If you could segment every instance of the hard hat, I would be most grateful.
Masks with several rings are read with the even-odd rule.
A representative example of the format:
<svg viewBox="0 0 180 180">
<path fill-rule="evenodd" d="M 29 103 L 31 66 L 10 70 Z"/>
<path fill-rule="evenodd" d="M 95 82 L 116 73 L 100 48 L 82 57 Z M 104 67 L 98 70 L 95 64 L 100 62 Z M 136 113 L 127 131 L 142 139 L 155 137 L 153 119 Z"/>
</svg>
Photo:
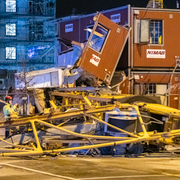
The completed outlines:
<svg viewBox="0 0 180 180">
<path fill-rule="evenodd" d="M 10 96 L 6 96 L 5 98 L 6 102 L 8 100 L 12 100 L 12 97 Z"/>
</svg>

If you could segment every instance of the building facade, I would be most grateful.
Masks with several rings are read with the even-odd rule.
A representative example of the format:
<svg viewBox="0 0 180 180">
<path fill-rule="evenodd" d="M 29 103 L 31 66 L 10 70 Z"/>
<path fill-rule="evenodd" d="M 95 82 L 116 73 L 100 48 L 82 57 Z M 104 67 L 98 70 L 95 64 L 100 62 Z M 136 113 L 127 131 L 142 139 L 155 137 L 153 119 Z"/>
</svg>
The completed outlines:
<svg viewBox="0 0 180 180">
<path fill-rule="evenodd" d="M 104 15 L 116 23 L 131 29 L 131 31 L 123 51 L 116 68 L 116 71 L 124 71 L 131 81 L 129 83 L 129 93 L 138 94 L 142 94 L 157 95 L 161 97 L 162 104 L 177 108 L 180 108 L 179 101 L 180 92 L 179 91 L 178 85 L 180 81 L 179 63 L 180 61 L 179 46 L 180 10 L 176 9 L 168 9 L 154 8 L 135 8 L 128 5 L 122 7 L 100 12 Z M 57 20 L 59 29 L 59 37 L 80 42 L 84 42 L 88 39 L 90 32 L 83 29 L 92 29 L 94 23 L 93 18 L 95 14 L 83 15 L 75 17 L 68 17 Z M 60 48 L 60 52 L 66 51 L 68 49 L 65 45 L 61 44 Z M 108 50 L 110 51 L 117 47 L 112 46 L 112 49 Z"/>
<path fill-rule="evenodd" d="M 0 33 L 0 69 L 17 70 L 20 68 L 21 64 L 27 64 L 28 69 L 43 69 L 53 65 L 55 61 L 55 57 L 54 30 L 54 26 L 50 20 L 54 19 L 55 15 L 55 0 L 2 0 L 0 3 L 0 26 L 1 24 Z"/>
</svg>

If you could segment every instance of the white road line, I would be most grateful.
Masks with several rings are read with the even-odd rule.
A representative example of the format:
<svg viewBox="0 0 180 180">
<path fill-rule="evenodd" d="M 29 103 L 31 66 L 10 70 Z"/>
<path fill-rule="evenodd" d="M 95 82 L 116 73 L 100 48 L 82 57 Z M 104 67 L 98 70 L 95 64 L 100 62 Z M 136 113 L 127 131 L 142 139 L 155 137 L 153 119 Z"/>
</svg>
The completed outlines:
<svg viewBox="0 0 180 180">
<path fill-rule="evenodd" d="M 134 178 L 132 177 L 136 178 L 137 176 L 137 178 L 142 177 L 158 177 L 167 176 L 165 175 L 132 175 L 128 176 L 113 176 L 103 177 L 99 177 L 85 178 L 80 178 L 80 180 L 86 180 L 101 179 L 116 179 L 119 178 L 117 179 L 124 178 Z"/>
<path fill-rule="evenodd" d="M 6 163 L 0 163 L 0 165 L 3 165 L 15 168 L 22 169 L 29 171 L 38 173 L 51 176 L 65 179 L 66 180 L 81 180 L 79 179 L 73 178 L 65 176 L 58 175 L 50 173 L 37 170 L 32 169 L 19 166 L 13 165 Z"/>
</svg>

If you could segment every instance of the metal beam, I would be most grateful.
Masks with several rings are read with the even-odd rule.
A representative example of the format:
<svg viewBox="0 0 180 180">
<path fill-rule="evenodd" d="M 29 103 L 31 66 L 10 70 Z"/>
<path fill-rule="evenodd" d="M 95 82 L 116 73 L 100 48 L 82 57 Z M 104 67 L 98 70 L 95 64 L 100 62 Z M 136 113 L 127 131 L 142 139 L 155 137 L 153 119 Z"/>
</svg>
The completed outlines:
<svg viewBox="0 0 180 180">
<path fill-rule="evenodd" d="M 30 116 L 23 118 L 12 118 L 12 121 L 0 122 L 0 128 L 10 127 L 13 126 L 24 125 L 30 123 L 30 121 L 38 119 L 38 120 L 45 121 L 54 121 L 65 118 L 68 118 L 82 116 L 84 115 L 84 112 L 88 114 L 103 112 L 105 112 L 113 110 L 116 106 L 114 105 L 108 105 L 110 106 L 105 106 L 90 110 L 80 110 L 68 112 L 62 112 L 54 114 L 50 114 L 39 116 L 38 115 L 34 116 Z"/>
</svg>

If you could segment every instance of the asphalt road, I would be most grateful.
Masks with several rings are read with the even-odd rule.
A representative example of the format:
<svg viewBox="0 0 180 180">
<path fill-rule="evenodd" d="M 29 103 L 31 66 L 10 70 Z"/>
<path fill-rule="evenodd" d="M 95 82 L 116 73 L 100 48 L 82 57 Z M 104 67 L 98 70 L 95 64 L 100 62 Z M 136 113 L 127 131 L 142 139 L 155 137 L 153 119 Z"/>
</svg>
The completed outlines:
<svg viewBox="0 0 180 180">
<path fill-rule="evenodd" d="M 4 138 L 5 136 L 5 128 L 0 128 L 0 138 Z"/>
<path fill-rule="evenodd" d="M 178 157 L 154 158 L 133 158 L 111 157 L 98 158 L 86 157 L 63 157 L 59 156 L 54 158 L 47 156 L 46 157 L 38 158 L 37 157 L 31 158 L 22 157 L 20 158 L 0 157 L 0 180 L 38 180 L 42 179 L 45 180 L 84 180 L 122 180 L 160 180 L 164 179 L 169 180 L 180 180 L 180 158 Z"/>
</svg>

